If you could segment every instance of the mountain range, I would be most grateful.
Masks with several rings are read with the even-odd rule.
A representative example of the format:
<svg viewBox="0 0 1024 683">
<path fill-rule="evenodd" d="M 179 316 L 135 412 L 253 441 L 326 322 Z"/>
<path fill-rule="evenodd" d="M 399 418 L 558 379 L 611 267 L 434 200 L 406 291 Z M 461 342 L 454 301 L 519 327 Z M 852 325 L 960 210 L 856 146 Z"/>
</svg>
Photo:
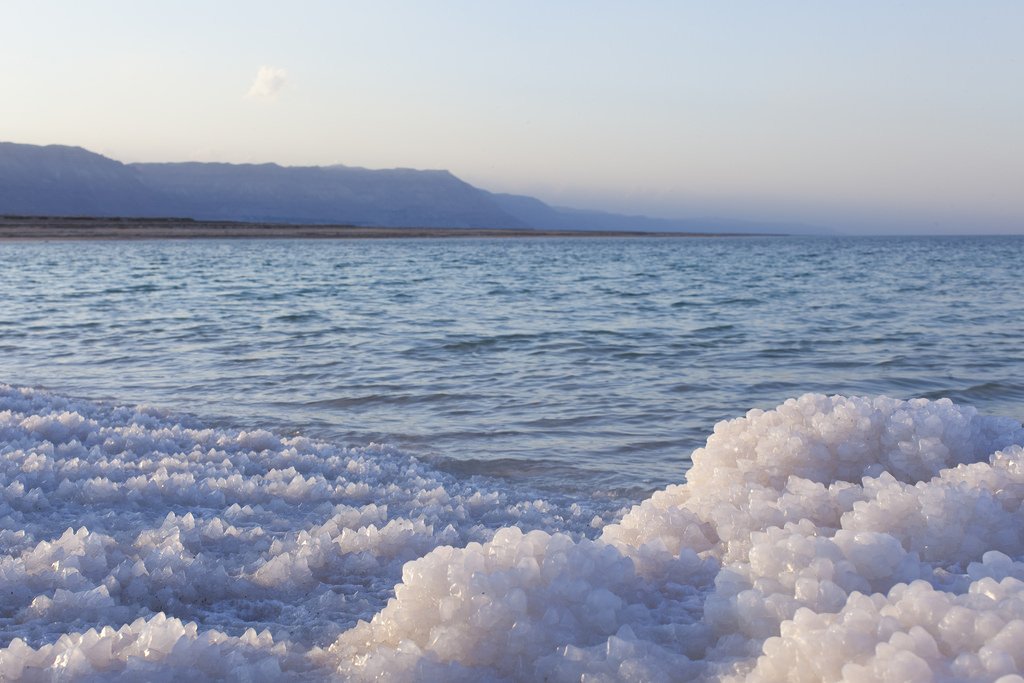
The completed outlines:
<svg viewBox="0 0 1024 683">
<path fill-rule="evenodd" d="M 122 163 L 79 147 L 56 145 L 42 146 L 0 142 L 0 215 L 36 216 L 169 217 L 215 220 L 305 224 L 337 224 L 390 227 L 504 228 L 558 230 L 613 230 L 768 233 L 807 232 L 795 226 L 712 219 L 673 220 L 553 207 L 533 197 L 493 193 L 474 187 L 447 171 L 402 169 L 373 170 L 339 165 L 318 167 L 286 167 L 275 164 L 181 163 Z"/>
</svg>

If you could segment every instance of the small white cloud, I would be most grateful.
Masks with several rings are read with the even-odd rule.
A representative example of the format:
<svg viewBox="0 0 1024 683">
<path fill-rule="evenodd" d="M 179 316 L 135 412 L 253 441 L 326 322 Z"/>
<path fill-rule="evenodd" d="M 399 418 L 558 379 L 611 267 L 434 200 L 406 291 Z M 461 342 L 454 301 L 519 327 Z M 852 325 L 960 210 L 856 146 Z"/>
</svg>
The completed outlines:
<svg viewBox="0 0 1024 683">
<path fill-rule="evenodd" d="M 261 66 L 247 94 L 248 98 L 267 98 L 274 99 L 285 85 L 287 78 L 287 71 L 282 68 L 265 66 Z"/>
</svg>

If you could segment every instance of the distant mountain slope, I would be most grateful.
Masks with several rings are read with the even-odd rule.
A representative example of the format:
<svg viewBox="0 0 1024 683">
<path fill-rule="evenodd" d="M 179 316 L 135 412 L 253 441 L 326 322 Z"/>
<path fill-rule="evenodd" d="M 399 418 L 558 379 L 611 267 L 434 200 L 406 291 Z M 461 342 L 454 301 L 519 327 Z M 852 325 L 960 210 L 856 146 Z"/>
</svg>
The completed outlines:
<svg viewBox="0 0 1024 683">
<path fill-rule="evenodd" d="M 471 186 L 445 171 L 422 171 L 405 169 L 373 170 L 340 166 L 322 167 L 283 167 L 275 164 L 165 163 L 131 164 L 145 185 L 173 199 L 179 211 L 188 216 L 201 219 L 250 220 L 304 223 L 347 223 L 378 226 L 524 228 L 525 224 L 503 211 L 489 195 Z"/>
<path fill-rule="evenodd" d="M 692 220 L 668 220 L 553 207 L 537 199 L 519 195 L 495 194 L 473 187 L 448 172 L 406 169 L 372 170 L 342 166 L 314 167 L 284 167 L 276 164 L 178 163 L 147 163 L 125 164 L 77 147 L 0 143 L 0 215 L 173 217 L 282 223 L 341 224 L 387 227 L 422 227 L 719 232 L 807 232 L 783 226 L 708 219 Z"/>
<path fill-rule="evenodd" d="M 80 148 L 56 145 L 39 146 L 0 142 L 0 213 L 32 215 L 82 215 L 105 216 L 129 215 L 140 216 L 161 215 L 166 208 L 160 195 L 142 184 L 136 171 L 118 162 Z"/>
<path fill-rule="evenodd" d="M 322 167 L 283 167 L 275 164 L 171 163 L 124 164 L 80 148 L 54 145 L 42 146 L 0 143 L 0 214 L 71 216 L 75 215 L 152 217 L 169 216 L 213 220 L 261 221 L 287 223 L 337 223 L 390 227 L 463 227 L 528 228 L 526 224 L 500 209 L 490 194 L 469 185 L 446 171 L 399 169 L 378 171 L 340 166 Z"/>
</svg>

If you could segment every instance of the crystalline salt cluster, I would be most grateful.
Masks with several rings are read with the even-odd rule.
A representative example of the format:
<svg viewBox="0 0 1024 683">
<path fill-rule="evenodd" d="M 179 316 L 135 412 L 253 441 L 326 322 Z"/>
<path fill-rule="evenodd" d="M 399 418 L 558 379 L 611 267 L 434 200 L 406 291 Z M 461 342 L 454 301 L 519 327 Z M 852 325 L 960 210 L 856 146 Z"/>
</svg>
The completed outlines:
<svg viewBox="0 0 1024 683">
<path fill-rule="evenodd" d="M 0 386 L 0 596 L 0 680 L 161 680 L 184 668 L 210 678 L 249 680 L 443 680 L 992 681 L 1024 683 L 1024 432 L 1015 420 L 985 417 L 950 402 L 809 395 L 717 425 L 705 447 L 695 451 L 686 483 L 659 491 L 595 535 L 589 523 L 598 509 L 589 501 L 559 506 L 473 480 L 459 480 L 385 447 L 348 450 L 299 438 L 209 429 L 145 408 L 115 408 Z"/>
<path fill-rule="evenodd" d="M 276 680 L 293 675 L 316 679 L 306 651 L 317 645 L 327 645 L 360 618 L 370 619 L 392 595 L 405 563 L 438 547 L 487 540 L 500 527 L 563 528 L 576 538 L 595 533 L 589 522 L 604 509 L 578 505 L 555 506 L 519 491 L 490 488 L 478 480 L 458 480 L 384 445 L 350 450 L 302 438 L 283 438 L 266 431 L 232 432 L 214 429 L 147 407 L 113 407 L 0 385 L 0 681 L 128 677 L 132 680 L 154 680 L 155 672 L 192 667 L 192 658 L 212 665 L 200 671 L 214 678 L 232 661 L 237 679 Z"/>
</svg>

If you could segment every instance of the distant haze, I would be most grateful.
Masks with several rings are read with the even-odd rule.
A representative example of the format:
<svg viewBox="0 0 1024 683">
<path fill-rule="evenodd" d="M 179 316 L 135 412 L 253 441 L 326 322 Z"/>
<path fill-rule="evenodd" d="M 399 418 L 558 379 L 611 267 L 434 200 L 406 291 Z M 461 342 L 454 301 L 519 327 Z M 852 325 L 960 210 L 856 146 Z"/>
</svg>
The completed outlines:
<svg viewBox="0 0 1024 683">
<path fill-rule="evenodd" d="M 0 5 L 0 23 L 7 29 L 0 45 L 0 139 L 22 143 L 78 145 L 126 162 L 209 161 L 445 169 L 479 188 L 538 197 L 549 204 L 681 219 L 714 216 L 761 222 L 794 222 L 862 232 L 1024 232 L 1024 40 L 1024 2 L 993 0 L 982 3 L 938 1 L 831 3 L 797 2 L 669 3 L 561 2 L 335 3 L 137 3 L 119 0 L 90 3 L 57 1 Z"/>
</svg>

